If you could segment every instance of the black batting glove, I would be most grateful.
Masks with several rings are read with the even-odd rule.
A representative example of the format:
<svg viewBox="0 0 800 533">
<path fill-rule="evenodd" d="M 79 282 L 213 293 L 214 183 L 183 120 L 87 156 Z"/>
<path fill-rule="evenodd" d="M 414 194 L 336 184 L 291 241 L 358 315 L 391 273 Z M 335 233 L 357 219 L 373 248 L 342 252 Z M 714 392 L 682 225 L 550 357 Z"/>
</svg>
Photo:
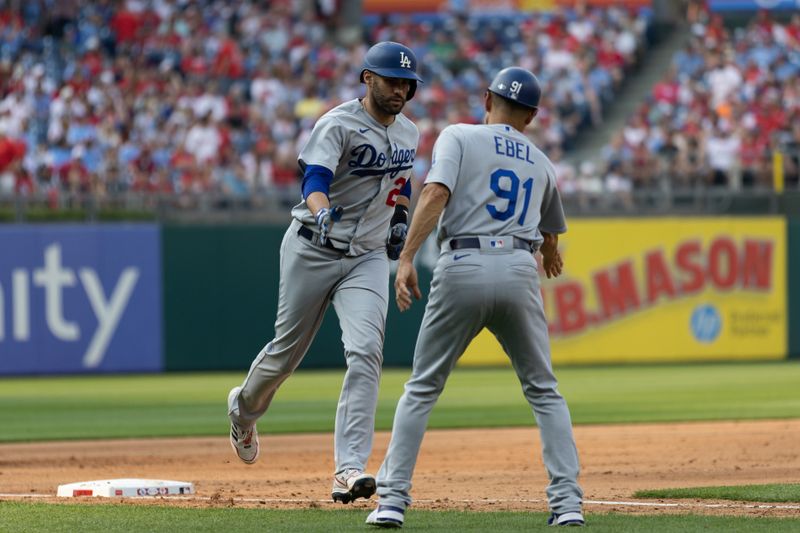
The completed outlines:
<svg viewBox="0 0 800 533">
<path fill-rule="evenodd" d="M 407 237 L 408 229 L 408 209 L 404 206 L 396 205 L 394 214 L 391 221 L 389 235 L 387 241 L 387 254 L 390 260 L 398 260 L 404 246 Z"/>
</svg>

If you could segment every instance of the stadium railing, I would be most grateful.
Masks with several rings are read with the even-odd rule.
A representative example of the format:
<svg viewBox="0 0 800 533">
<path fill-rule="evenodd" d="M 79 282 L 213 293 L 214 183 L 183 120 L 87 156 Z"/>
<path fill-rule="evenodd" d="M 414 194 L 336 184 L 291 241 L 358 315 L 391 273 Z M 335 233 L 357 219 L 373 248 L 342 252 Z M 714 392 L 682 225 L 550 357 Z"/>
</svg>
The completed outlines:
<svg viewBox="0 0 800 533">
<path fill-rule="evenodd" d="M 56 199 L 45 195 L 0 198 L 0 223 L 65 222 L 129 222 L 235 223 L 286 224 L 289 220 L 291 206 L 297 198 L 287 198 L 283 191 L 266 191 L 243 198 L 218 193 L 199 196 L 129 192 L 110 195 L 100 198 L 87 194 L 63 193 Z M 768 188 L 752 188 L 736 191 L 720 188 L 686 188 L 666 190 L 639 190 L 623 196 L 608 193 L 596 194 L 569 194 L 562 197 L 567 216 L 601 217 L 707 215 L 716 216 L 748 214 L 769 215 L 800 214 L 800 190 L 788 190 L 780 193 Z"/>
</svg>

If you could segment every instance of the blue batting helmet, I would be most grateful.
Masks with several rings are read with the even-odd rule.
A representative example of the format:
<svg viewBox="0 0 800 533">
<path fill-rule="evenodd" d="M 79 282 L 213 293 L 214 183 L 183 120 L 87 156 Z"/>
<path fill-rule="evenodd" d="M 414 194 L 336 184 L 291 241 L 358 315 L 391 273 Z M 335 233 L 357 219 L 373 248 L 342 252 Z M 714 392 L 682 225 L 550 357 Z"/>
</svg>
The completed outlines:
<svg viewBox="0 0 800 533">
<path fill-rule="evenodd" d="M 533 73 L 523 68 L 517 67 L 509 67 L 500 71 L 494 78 L 488 89 L 491 92 L 528 108 L 534 108 L 538 107 L 541 95 L 541 88 L 538 80 Z"/>
<path fill-rule="evenodd" d="M 417 75 L 417 60 L 413 50 L 399 43 L 385 40 L 374 45 L 366 52 L 360 75 L 360 82 L 364 82 L 364 71 L 370 71 L 383 77 L 407 79 L 411 81 L 407 99 L 411 101 L 416 90 L 416 83 L 424 81 Z"/>
</svg>

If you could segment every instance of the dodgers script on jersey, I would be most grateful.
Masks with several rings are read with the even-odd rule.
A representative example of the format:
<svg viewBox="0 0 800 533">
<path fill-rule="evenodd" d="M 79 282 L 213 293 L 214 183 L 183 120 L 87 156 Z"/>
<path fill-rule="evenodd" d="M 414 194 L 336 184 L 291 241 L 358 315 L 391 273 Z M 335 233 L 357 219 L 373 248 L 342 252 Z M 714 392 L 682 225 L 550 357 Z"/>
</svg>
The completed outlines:
<svg viewBox="0 0 800 533">
<path fill-rule="evenodd" d="M 345 209 L 342 219 L 334 225 L 329 238 L 337 248 L 348 249 L 348 255 L 359 255 L 385 246 L 388 226 L 398 194 L 413 174 L 413 167 L 419 135 L 416 125 L 400 113 L 389 127 L 377 122 L 364 108 L 361 102 L 356 99 L 337 106 L 318 121 L 298 158 L 307 165 L 319 165 L 330 169 L 334 175 L 329 192 L 330 206 L 340 205 Z M 309 227 L 316 228 L 313 216 L 303 201 L 292 209 L 292 216 Z"/>
<path fill-rule="evenodd" d="M 566 233 L 566 222 L 557 187 L 555 168 L 549 159 L 524 135 L 514 128 L 503 124 L 485 125 L 451 125 L 443 130 L 434 147 L 432 166 L 425 183 L 441 183 L 452 192 L 449 202 L 441 217 L 438 236 L 439 244 L 448 239 L 461 236 L 501 235 L 514 236 L 530 241 L 543 241 L 539 229 L 551 233 Z"/>
</svg>

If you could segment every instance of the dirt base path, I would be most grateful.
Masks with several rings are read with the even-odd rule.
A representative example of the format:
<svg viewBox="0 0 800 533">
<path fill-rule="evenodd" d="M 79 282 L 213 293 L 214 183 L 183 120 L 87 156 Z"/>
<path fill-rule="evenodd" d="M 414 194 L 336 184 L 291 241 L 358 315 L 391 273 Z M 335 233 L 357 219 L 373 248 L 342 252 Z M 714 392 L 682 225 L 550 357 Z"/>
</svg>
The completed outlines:
<svg viewBox="0 0 800 533">
<path fill-rule="evenodd" d="M 194 482 L 196 497 L 141 500 L 135 502 L 200 507 L 216 506 L 279 507 L 329 507 L 332 472 L 332 436 L 328 434 L 261 435 L 262 453 L 258 463 L 249 467 L 236 459 L 226 437 L 25 443 L 0 445 L 0 499 L 66 500 L 54 497 L 59 484 L 89 480 L 123 478 L 153 478 Z M 581 477 L 588 512 L 745 514 L 800 517 L 800 504 L 754 504 L 737 502 L 679 501 L 638 500 L 647 506 L 612 503 L 634 501 L 633 494 L 638 489 L 793 482 L 800 482 L 800 420 L 588 426 L 576 426 L 575 433 L 583 469 Z M 426 434 L 414 481 L 415 508 L 547 510 L 543 492 L 547 481 L 542 463 L 538 433 L 534 428 L 486 430 L 436 430 Z M 376 473 L 388 445 L 389 433 L 377 433 L 370 471 Z M 359 500 L 354 506 L 368 509 L 375 503 Z"/>
</svg>

